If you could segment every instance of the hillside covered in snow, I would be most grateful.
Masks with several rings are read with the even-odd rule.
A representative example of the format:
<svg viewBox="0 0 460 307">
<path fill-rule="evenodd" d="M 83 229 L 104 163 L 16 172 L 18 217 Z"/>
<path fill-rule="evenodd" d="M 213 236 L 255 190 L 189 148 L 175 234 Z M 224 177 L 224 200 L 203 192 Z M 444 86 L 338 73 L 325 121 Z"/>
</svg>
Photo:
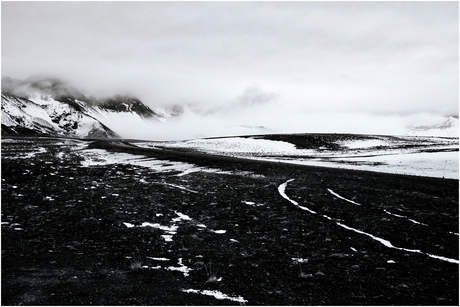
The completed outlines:
<svg viewBox="0 0 460 307">
<path fill-rule="evenodd" d="M 127 96 L 115 96 L 103 99 L 89 98 L 72 88 L 55 79 L 36 80 L 35 82 L 22 82 L 17 80 L 13 82 L 11 78 L 2 78 L 2 95 L 1 118 L 2 134 L 27 134 L 69 136 L 95 138 L 112 138 L 125 137 L 126 126 L 133 126 L 139 129 L 145 129 L 153 123 L 159 123 L 163 116 L 156 113 L 138 99 Z"/>
</svg>

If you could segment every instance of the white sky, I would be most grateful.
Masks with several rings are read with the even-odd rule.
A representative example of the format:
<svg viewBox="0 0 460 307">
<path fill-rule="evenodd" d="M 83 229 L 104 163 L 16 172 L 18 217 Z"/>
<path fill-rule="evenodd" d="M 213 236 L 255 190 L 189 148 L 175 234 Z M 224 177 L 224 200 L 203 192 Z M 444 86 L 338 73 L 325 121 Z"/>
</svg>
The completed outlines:
<svg viewBox="0 0 460 307">
<path fill-rule="evenodd" d="M 459 89 L 459 2 L 178 2 L 15 2 L 2 2 L 2 76 L 24 79 L 35 74 L 55 75 L 92 94 L 129 91 L 151 107 L 174 104 L 188 105 L 191 111 L 203 114 L 219 112 L 258 113 L 283 109 L 283 116 L 331 112 L 364 113 L 373 115 L 423 113 L 458 115 Z"/>
</svg>

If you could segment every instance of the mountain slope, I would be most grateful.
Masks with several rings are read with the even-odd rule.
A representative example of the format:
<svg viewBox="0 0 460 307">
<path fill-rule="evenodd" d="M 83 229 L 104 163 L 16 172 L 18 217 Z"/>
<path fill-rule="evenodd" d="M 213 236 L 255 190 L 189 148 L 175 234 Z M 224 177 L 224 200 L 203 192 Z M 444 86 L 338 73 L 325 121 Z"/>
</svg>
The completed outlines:
<svg viewBox="0 0 460 307">
<path fill-rule="evenodd" d="M 126 137 L 131 135 L 125 133 L 127 129 L 148 130 L 156 128 L 155 124 L 165 120 L 165 116 L 157 113 L 144 104 L 137 98 L 125 95 L 118 95 L 106 98 L 98 98 L 88 97 L 68 84 L 58 79 L 40 76 L 35 76 L 23 81 L 6 77 L 2 77 L 2 134 L 14 133 L 65 135 L 84 137 Z"/>
<path fill-rule="evenodd" d="M 98 98 L 88 97 L 78 90 L 60 79 L 43 76 L 34 76 L 23 81 L 6 77 L 2 77 L 2 134 L 39 134 L 62 135 L 85 137 L 132 137 L 131 131 L 141 132 L 150 131 L 157 128 L 156 124 L 166 119 L 165 115 L 157 113 L 144 104 L 137 98 L 125 95 L 118 95 L 106 98 Z"/>
<path fill-rule="evenodd" d="M 101 122 L 71 105 L 52 99 L 34 101 L 6 93 L 2 94 L 1 117 L 2 134 L 38 134 L 71 136 L 86 137 L 100 137 L 109 138 L 118 137 L 118 135 Z"/>
</svg>

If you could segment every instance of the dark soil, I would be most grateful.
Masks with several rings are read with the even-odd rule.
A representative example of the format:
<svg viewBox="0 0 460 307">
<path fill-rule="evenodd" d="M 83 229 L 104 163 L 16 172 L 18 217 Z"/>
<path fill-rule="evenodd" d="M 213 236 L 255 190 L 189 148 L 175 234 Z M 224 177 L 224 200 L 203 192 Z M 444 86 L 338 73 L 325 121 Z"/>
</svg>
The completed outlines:
<svg viewBox="0 0 460 307">
<path fill-rule="evenodd" d="M 231 297 L 241 296 L 251 305 L 459 305 L 459 264 L 432 258 L 428 254 L 459 260 L 458 227 L 459 201 L 459 181 L 453 180 L 293 165 L 223 157 L 176 150 L 147 150 L 134 147 L 128 143 L 94 142 L 91 146 L 190 163 L 235 172 L 231 174 L 196 172 L 181 177 L 175 173 L 158 173 L 151 169 L 130 165 L 80 166 L 81 157 L 73 150 L 79 141 L 46 138 L 25 138 L 23 143 L 2 143 L 2 233 L 2 305 L 239 305 L 236 301 L 217 299 L 211 296 L 183 292 L 184 289 L 217 290 Z M 187 215 L 193 220 L 180 220 L 171 242 L 164 240 L 165 231 L 150 227 L 138 227 L 145 222 L 172 225 L 177 212 Z M 368 236 L 340 227 L 337 222 L 389 241 L 396 247 L 421 250 L 417 253 L 387 247 Z M 298 208 L 280 195 L 277 187 L 291 179 L 285 190 L 290 199 L 318 213 L 313 214 Z M 39 146 L 48 150 L 29 158 L 17 157 Z M 180 261 L 191 270 L 188 276 L 167 267 L 178 267 Z M 362 205 L 358 206 L 333 196 L 327 189 Z M 221 281 L 208 280 L 210 268 Z M 150 257 L 165 257 L 167 261 L 154 260 Z M 124 222 L 139 226 L 129 229 Z M 305 263 L 298 263 L 293 258 L 305 259 Z M 211 230 L 227 230 L 222 235 Z M 424 224 L 414 224 L 409 218 Z M 323 214 L 337 220 L 329 220 Z"/>
</svg>

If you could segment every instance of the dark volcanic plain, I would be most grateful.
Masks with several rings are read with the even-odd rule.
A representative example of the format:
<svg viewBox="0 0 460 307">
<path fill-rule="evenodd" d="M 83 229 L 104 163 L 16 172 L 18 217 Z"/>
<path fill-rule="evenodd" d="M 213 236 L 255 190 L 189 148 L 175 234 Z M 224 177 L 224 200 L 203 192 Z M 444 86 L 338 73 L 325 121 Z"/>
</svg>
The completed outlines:
<svg viewBox="0 0 460 307">
<path fill-rule="evenodd" d="M 10 143 L 3 136 L 1 173 L 2 305 L 240 305 L 459 305 L 459 264 L 431 257 L 427 254 L 459 260 L 458 226 L 459 202 L 459 181 L 455 180 L 304 166 L 222 157 L 187 151 L 139 149 L 122 142 L 70 140 L 36 137 L 16 138 Z M 184 162 L 225 171 L 229 173 L 195 172 L 181 176 L 176 172 L 157 172 L 153 169 L 123 164 L 82 167 L 77 145 L 84 143 L 91 147 L 143 155 L 164 160 Z M 232 298 L 244 298 L 242 302 L 182 291 L 187 289 L 216 290 Z M 146 222 L 167 227 L 178 226 L 170 241 L 164 228 L 140 226 Z M 280 194 L 279 187 L 290 179 L 284 192 L 292 200 L 316 213 L 302 210 Z M 338 223 L 388 241 L 394 246 L 405 250 L 388 247 L 372 237 L 342 227 Z M 23 156 L 37 147 L 47 149 L 28 157 Z M 357 205 L 333 195 L 330 191 L 362 205 Z M 178 268 L 189 268 L 188 275 L 181 272 Z"/>
</svg>

